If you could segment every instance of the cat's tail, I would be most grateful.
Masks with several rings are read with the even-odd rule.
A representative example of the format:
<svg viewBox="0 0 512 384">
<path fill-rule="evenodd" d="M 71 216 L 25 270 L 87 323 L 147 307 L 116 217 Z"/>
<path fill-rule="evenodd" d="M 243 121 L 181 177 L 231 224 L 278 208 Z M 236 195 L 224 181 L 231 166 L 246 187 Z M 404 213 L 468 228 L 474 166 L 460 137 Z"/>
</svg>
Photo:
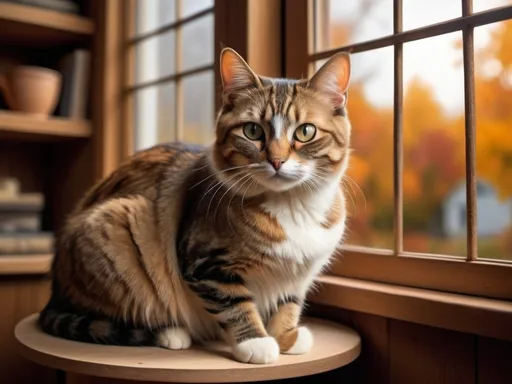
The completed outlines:
<svg viewBox="0 0 512 384">
<path fill-rule="evenodd" d="M 130 326 L 122 322 L 113 321 L 104 316 L 75 310 L 71 305 L 63 305 L 61 300 L 59 304 L 53 296 L 47 305 L 41 312 L 39 318 L 39 324 L 45 332 L 52 335 L 70 340 L 91 343 L 109 345 L 132 346 L 156 346 L 158 331 Z"/>
</svg>

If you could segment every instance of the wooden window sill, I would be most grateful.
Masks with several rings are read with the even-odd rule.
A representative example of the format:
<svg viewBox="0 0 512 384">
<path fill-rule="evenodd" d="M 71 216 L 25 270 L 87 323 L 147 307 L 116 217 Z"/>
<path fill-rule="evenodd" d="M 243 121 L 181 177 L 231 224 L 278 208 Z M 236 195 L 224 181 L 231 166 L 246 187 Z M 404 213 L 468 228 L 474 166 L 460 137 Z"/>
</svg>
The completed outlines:
<svg viewBox="0 0 512 384">
<path fill-rule="evenodd" d="M 484 336 L 512 341 L 512 302 L 429 290 L 334 276 L 323 276 L 317 279 L 318 288 L 314 291 L 309 299 L 311 302 L 401 320 Z"/>
</svg>

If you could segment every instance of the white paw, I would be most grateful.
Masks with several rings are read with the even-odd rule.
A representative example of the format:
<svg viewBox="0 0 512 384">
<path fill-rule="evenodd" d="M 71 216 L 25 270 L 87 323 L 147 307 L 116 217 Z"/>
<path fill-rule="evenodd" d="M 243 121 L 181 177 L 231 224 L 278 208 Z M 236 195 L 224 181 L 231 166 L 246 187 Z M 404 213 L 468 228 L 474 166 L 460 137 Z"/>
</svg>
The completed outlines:
<svg viewBox="0 0 512 384">
<path fill-rule="evenodd" d="M 282 353 L 289 354 L 303 354 L 308 352 L 311 350 L 313 343 L 313 337 L 309 329 L 303 326 L 298 328 L 297 338 L 293 346 L 288 350 Z"/>
<path fill-rule="evenodd" d="M 264 337 L 260 338 L 255 338 L 244 341 L 234 347 L 233 352 L 235 359 L 243 363 L 262 364 L 272 363 L 278 360 L 279 354 L 279 347 L 277 341 L 272 337 Z"/>
<path fill-rule="evenodd" d="M 158 345 L 164 348 L 173 350 L 186 349 L 190 347 L 192 343 L 191 337 L 186 330 L 180 327 L 174 327 L 172 328 L 168 328 L 160 332 L 158 336 Z"/>
</svg>

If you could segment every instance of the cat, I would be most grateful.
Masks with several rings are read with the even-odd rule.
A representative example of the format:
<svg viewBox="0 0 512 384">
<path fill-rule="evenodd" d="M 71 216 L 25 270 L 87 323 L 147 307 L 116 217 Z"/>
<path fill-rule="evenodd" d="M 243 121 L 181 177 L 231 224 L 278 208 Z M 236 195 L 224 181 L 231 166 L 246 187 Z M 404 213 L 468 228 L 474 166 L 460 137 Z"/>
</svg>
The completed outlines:
<svg viewBox="0 0 512 384">
<path fill-rule="evenodd" d="M 350 56 L 345 53 L 334 54 L 311 78 L 298 80 L 265 77 L 256 74 L 239 54 L 231 48 L 221 50 L 222 105 L 216 118 L 216 141 L 208 147 L 179 143 L 161 144 L 136 152 L 107 177 L 92 187 L 79 202 L 56 237 L 56 252 L 52 268 L 52 295 L 38 318 L 44 332 L 63 338 L 92 343 L 134 346 L 156 346 L 171 349 L 187 349 L 193 344 L 221 338 L 229 343 L 234 360 L 245 363 L 262 364 L 275 362 L 281 354 L 305 354 L 313 347 L 313 335 L 300 321 L 306 296 L 316 278 L 327 266 L 343 239 L 346 223 L 345 195 L 340 185 L 349 163 L 351 129 L 346 106 L 350 76 Z"/>
</svg>

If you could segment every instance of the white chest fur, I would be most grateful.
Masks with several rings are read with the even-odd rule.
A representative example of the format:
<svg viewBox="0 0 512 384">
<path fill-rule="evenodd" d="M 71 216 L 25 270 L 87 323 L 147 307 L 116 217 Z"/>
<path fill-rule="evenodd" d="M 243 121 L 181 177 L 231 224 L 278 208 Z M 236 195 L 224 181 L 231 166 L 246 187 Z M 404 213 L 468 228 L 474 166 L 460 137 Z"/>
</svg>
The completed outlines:
<svg viewBox="0 0 512 384">
<path fill-rule="evenodd" d="M 266 249 L 267 254 L 270 253 L 282 260 L 285 267 L 251 284 L 251 289 L 255 295 L 258 307 L 262 313 L 268 313 L 276 304 L 278 299 L 283 298 L 290 294 L 300 297 L 304 297 L 309 289 L 314 278 L 328 263 L 337 246 L 341 243 L 345 228 L 345 214 L 343 213 L 341 220 L 331 228 L 326 228 L 321 224 L 326 221 L 326 216 L 340 190 L 336 185 L 327 188 L 320 193 L 305 199 L 298 199 L 278 198 L 270 200 L 262 207 L 275 217 L 287 235 L 287 240 L 276 245 L 272 245 L 272 250 Z"/>
<path fill-rule="evenodd" d="M 321 224 L 326 221 L 327 214 L 340 191 L 337 184 L 333 184 L 310 196 L 291 198 L 286 197 L 273 199 L 267 202 L 263 206 L 270 214 L 276 218 L 286 234 L 287 240 L 277 245 L 273 246 L 272 253 L 278 257 L 292 260 L 301 264 L 308 260 L 322 260 L 328 258 L 334 251 L 341 241 L 345 228 L 345 217 L 344 212 L 340 221 L 330 228 L 326 228 Z"/>
</svg>

